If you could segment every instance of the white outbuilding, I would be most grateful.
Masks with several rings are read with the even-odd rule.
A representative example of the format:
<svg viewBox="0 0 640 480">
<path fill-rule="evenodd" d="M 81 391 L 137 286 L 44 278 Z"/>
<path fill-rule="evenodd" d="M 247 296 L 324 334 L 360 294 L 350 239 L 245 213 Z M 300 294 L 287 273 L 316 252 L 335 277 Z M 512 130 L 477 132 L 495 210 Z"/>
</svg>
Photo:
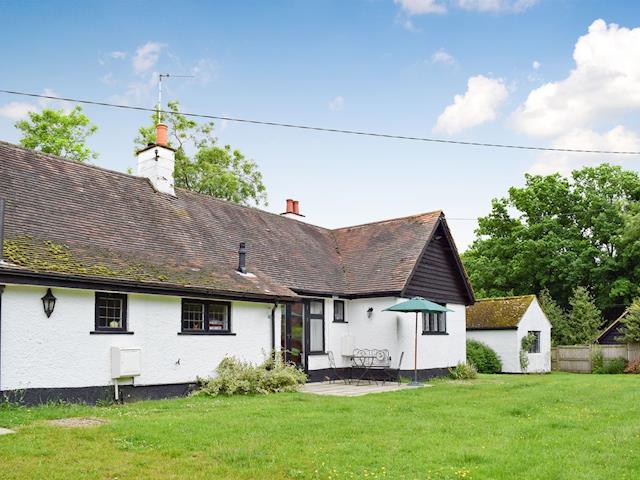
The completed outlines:
<svg viewBox="0 0 640 480">
<path fill-rule="evenodd" d="M 549 372 L 551 368 L 551 325 L 539 304 L 535 295 L 491 298 L 476 301 L 474 305 L 467 307 L 467 339 L 482 342 L 494 350 L 502 360 L 502 371 L 506 373 L 523 373 L 520 360 L 520 353 L 523 337 L 531 333 L 535 339 L 526 353 L 528 360 L 527 372 Z"/>
</svg>

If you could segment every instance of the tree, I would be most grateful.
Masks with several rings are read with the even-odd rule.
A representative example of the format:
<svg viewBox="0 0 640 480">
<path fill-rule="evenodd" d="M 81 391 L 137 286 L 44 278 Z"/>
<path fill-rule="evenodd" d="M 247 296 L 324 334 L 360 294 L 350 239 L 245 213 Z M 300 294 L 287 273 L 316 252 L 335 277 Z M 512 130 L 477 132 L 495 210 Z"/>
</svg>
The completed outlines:
<svg viewBox="0 0 640 480">
<path fill-rule="evenodd" d="M 570 345 L 583 344 L 587 344 L 593 342 L 597 336 L 602 322 L 602 317 L 601 313 L 596 306 L 590 293 L 585 287 L 579 286 L 574 291 L 573 295 L 570 300 L 571 311 L 568 317 L 567 326 L 566 343 Z"/>
<path fill-rule="evenodd" d="M 575 170 L 569 179 L 557 174 L 545 176 L 525 175 L 525 187 L 511 187 L 506 197 L 492 200 L 492 211 L 487 216 L 479 218 L 476 240 L 462 257 L 478 296 L 494 296 L 539 293 L 546 288 L 561 307 L 567 309 L 574 285 L 589 285 L 599 308 L 605 310 L 621 304 L 629 304 L 634 297 L 640 295 L 640 255 L 631 256 L 628 252 L 640 253 L 640 177 L 638 173 L 607 164 Z"/>
<path fill-rule="evenodd" d="M 626 314 L 620 321 L 622 325 L 621 331 L 622 335 L 617 338 L 621 341 L 628 343 L 640 343 L 640 299 L 636 298 L 629 308 Z"/>
<path fill-rule="evenodd" d="M 256 163 L 246 157 L 238 150 L 232 149 L 229 145 L 217 146 L 217 138 L 213 136 L 214 122 L 199 124 L 179 112 L 179 101 L 168 102 L 169 113 L 161 119 L 168 125 L 170 134 L 170 146 L 176 148 L 176 161 L 174 174 L 175 186 L 245 205 L 253 203 L 257 205 L 266 204 L 266 188 L 263 183 L 261 174 Z M 151 126 L 139 128 L 139 133 L 135 140 L 136 147 L 140 148 L 155 141 L 155 126 L 158 120 L 154 113 Z"/>
<path fill-rule="evenodd" d="M 15 127 L 22 132 L 21 145 L 27 148 L 64 157 L 75 161 L 82 162 L 97 158 L 98 154 L 87 147 L 85 143 L 88 137 L 97 131 L 97 127 L 91 123 L 88 117 L 84 115 L 80 106 L 76 106 L 67 114 L 63 110 L 45 109 L 40 112 L 29 112 L 29 120 L 21 120 L 15 123 Z"/>
<path fill-rule="evenodd" d="M 543 289 L 540 293 L 538 299 L 542 309 L 552 326 L 551 335 L 552 343 L 555 345 L 565 345 L 569 343 L 568 336 L 568 331 L 567 314 L 557 303 L 551 296 L 547 289 Z"/>
</svg>

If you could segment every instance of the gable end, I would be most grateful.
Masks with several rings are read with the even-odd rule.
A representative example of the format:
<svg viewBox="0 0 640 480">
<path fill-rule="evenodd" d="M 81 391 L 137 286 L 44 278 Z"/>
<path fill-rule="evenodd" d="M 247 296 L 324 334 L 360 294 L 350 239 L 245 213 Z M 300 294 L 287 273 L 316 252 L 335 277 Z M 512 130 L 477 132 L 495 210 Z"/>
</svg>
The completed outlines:
<svg viewBox="0 0 640 480">
<path fill-rule="evenodd" d="M 408 280 L 402 293 L 403 297 L 419 296 L 438 302 L 471 305 L 474 301 L 474 296 L 457 251 L 445 222 L 440 219 L 418 260 L 411 275 Z"/>
</svg>

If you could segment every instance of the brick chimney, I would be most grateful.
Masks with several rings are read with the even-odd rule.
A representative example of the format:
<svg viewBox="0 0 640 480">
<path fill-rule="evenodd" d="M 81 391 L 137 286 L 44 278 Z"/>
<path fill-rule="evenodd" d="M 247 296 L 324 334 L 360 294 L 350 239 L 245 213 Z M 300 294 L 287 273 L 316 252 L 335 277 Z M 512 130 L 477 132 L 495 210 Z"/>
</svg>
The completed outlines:
<svg viewBox="0 0 640 480">
<path fill-rule="evenodd" d="M 299 209 L 299 201 L 291 199 L 286 199 L 286 211 L 280 214 L 285 217 L 300 220 L 306 216 L 300 214 Z"/>
<path fill-rule="evenodd" d="M 167 125 L 159 123 L 156 127 L 156 139 L 155 143 L 150 143 L 148 146 L 137 152 L 137 175 L 149 179 L 153 187 L 156 191 L 175 196 L 174 185 L 175 150 L 168 145 L 168 129 Z"/>
</svg>

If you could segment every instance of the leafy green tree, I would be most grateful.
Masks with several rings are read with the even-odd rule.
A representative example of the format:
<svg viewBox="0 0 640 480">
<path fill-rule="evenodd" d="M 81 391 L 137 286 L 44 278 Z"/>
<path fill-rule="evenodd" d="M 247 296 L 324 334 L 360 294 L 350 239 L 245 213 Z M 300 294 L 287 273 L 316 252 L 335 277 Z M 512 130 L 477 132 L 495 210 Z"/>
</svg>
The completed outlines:
<svg viewBox="0 0 640 480">
<path fill-rule="evenodd" d="M 640 180 L 638 173 L 607 164 L 575 170 L 570 179 L 557 174 L 545 176 L 525 175 L 525 186 L 510 188 L 506 197 L 493 200 L 491 213 L 479 219 L 476 240 L 462 258 L 479 297 L 539 293 L 546 288 L 559 305 L 567 308 L 574 285 L 590 285 L 599 309 L 606 310 L 620 304 L 629 304 L 634 297 L 639 295 L 640 277 Z"/>
<path fill-rule="evenodd" d="M 551 335 L 552 343 L 555 345 L 566 345 L 568 342 L 568 331 L 567 314 L 557 303 L 551 296 L 548 290 L 545 288 L 540 293 L 538 297 L 539 302 L 542 309 L 552 326 Z"/>
<path fill-rule="evenodd" d="M 256 162 L 246 158 L 239 150 L 232 149 L 229 145 L 217 146 L 217 139 L 213 134 L 214 122 L 209 122 L 200 124 L 180 113 L 178 101 L 168 102 L 169 114 L 164 114 L 162 121 L 168 125 L 170 136 L 170 145 L 176 149 L 176 161 L 174 174 L 175 186 L 245 205 L 253 203 L 258 205 L 267 203 L 266 188 Z M 136 148 L 140 148 L 155 141 L 155 127 L 158 117 L 154 114 L 150 126 L 140 128 L 135 141 Z"/>
<path fill-rule="evenodd" d="M 618 339 L 627 343 L 640 343 L 640 299 L 636 298 L 629 308 L 627 313 L 621 320 L 622 327 L 621 330 L 622 335 Z"/>
<path fill-rule="evenodd" d="M 27 148 L 64 157 L 75 161 L 82 162 L 97 158 L 98 154 L 87 147 L 85 143 L 88 137 L 92 135 L 97 131 L 97 127 L 91 123 L 88 117 L 83 114 L 81 106 L 75 106 L 70 112 L 66 113 L 61 109 L 45 109 L 40 112 L 29 112 L 29 120 L 21 120 L 15 123 L 15 127 L 22 132 L 21 145 Z"/>
<path fill-rule="evenodd" d="M 594 341 L 598 334 L 602 321 L 602 316 L 589 292 L 585 287 L 579 286 L 574 291 L 573 295 L 570 300 L 571 310 L 567 320 L 567 324 L 566 343 L 570 345 L 583 344 L 588 344 Z"/>
</svg>

